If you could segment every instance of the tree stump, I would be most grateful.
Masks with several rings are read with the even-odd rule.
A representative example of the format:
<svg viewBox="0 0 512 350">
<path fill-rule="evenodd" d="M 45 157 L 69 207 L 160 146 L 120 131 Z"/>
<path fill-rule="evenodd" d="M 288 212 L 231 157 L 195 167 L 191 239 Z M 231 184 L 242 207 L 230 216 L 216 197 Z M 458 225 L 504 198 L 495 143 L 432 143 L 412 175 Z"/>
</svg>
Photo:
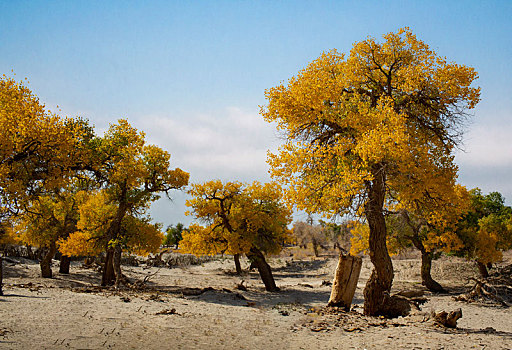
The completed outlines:
<svg viewBox="0 0 512 350">
<path fill-rule="evenodd" d="M 348 311 L 350 309 L 362 266 L 362 258 L 353 256 L 340 254 L 339 260 L 336 269 L 329 301 L 327 306 L 335 306 L 344 308 Z"/>
</svg>

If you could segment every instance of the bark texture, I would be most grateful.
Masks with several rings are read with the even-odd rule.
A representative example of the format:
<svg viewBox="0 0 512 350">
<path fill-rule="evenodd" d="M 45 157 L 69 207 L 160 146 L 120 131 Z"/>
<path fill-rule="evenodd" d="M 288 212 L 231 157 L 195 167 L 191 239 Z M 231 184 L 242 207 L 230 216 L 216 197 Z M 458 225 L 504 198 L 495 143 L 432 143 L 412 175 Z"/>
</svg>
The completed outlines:
<svg viewBox="0 0 512 350">
<path fill-rule="evenodd" d="M 107 253 L 102 278 L 102 286 L 112 285 L 112 284 L 116 283 L 116 287 L 120 281 L 121 275 L 120 260 L 121 262 L 121 247 L 118 242 L 114 247 L 107 245 L 106 250 Z M 119 235 L 121 231 L 122 221 L 125 216 L 128 209 L 128 204 L 126 201 L 126 196 L 127 190 L 126 185 L 122 187 L 122 192 L 120 198 L 123 198 L 119 205 L 115 216 L 111 223 L 107 233 L 107 241 L 110 242 L 114 241 L 119 238 Z"/>
<path fill-rule="evenodd" d="M 383 208 L 386 190 L 385 183 L 385 166 L 382 164 L 376 164 L 372 168 L 373 181 L 367 183 L 368 195 L 368 201 L 365 206 L 365 213 L 369 226 L 370 231 L 369 238 L 369 255 L 374 268 L 364 290 L 364 314 L 373 316 L 382 315 L 387 316 L 387 311 L 386 307 L 389 301 L 389 293 L 392 285 L 393 277 L 393 268 L 386 244 L 386 237 L 387 233 L 385 219 L 383 213 Z"/>
<path fill-rule="evenodd" d="M 327 306 L 336 306 L 344 308 L 348 311 L 350 309 L 362 266 L 362 259 L 359 257 L 347 256 L 340 254 L 338 263 L 336 269 L 329 301 Z"/>
<path fill-rule="evenodd" d="M 489 276 L 488 270 L 486 264 L 483 263 L 479 261 L 477 261 L 477 266 L 480 274 L 482 278 L 488 278 Z"/>
<path fill-rule="evenodd" d="M 429 290 L 436 293 L 445 292 L 444 288 L 436 281 L 432 278 L 431 271 L 433 256 L 433 252 L 427 251 L 420 238 L 418 233 L 420 227 L 414 230 L 414 236 L 412 240 L 413 245 L 421 252 L 421 272 L 422 284 Z"/>
<path fill-rule="evenodd" d="M 3 294 L 3 255 L 1 251 L 0 253 L 0 296 L 4 295 Z"/>
<path fill-rule="evenodd" d="M 431 270 L 433 257 L 433 253 L 422 250 L 421 253 L 421 272 L 422 284 L 430 291 L 439 293 L 441 292 L 445 292 L 445 289 L 436 281 L 432 278 L 431 274 Z"/>
<path fill-rule="evenodd" d="M 234 255 L 234 259 L 236 271 L 237 276 L 242 274 L 242 270 L 240 260 L 240 254 L 236 254 Z"/>
<path fill-rule="evenodd" d="M 108 248 L 107 251 L 104 264 L 102 277 L 102 281 L 101 285 L 104 286 L 108 286 L 113 284 L 115 280 L 115 276 L 113 264 L 114 249 L 112 248 Z"/>
<path fill-rule="evenodd" d="M 52 273 L 51 264 L 52 260 L 55 255 L 56 251 L 57 251 L 55 242 L 52 242 L 49 247 L 48 250 L 43 258 L 40 263 L 41 270 L 41 274 L 43 278 L 52 278 Z"/>
<path fill-rule="evenodd" d="M 456 328 L 457 326 L 457 320 L 462 317 L 462 311 L 459 307 L 459 309 L 452 311 L 448 312 L 444 311 L 437 313 L 433 313 L 435 323 L 439 324 L 448 328 Z"/>
<path fill-rule="evenodd" d="M 421 272 L 422 284 L 429 290 L 433 292 L 445 292 L 444 288 L 437 282 L 432 278 L 431 273 L 432 262 L 434 253 L 433 251 L 427 251 L 420 237 L 420 231 L 425 224 L 427 223 L 423 220 L 419 220 L 418 222 L 413 222 L 407 211 L 402 211 L 402 216 L 411 229 L 413 233 L 410 239 L 413 244 L 415 248 L 419 250 L 421 254 Z"/>
<path fill-rule="evenodd" d="M 121 265 L 121 261 L 122 249 L 120 245 L 117 245 L 114 249 L 114 255 L 113 260 L 114 266 L 115 280 L 115 284 L 116 288 L 119 286 L 122 280 Z"/>
<path fill-rule="evenodd" d="M 70 259 L 69 257 L 65 255 L 61 255 L 60 262 L 59 273 L 65 274 L 69 274 L 70 264 Z"/>
<path fill-rule="evenodd" d="M 319 257 L 319 245 L 314 238 L 312 243 L 315 257 Z"/>
<path fill-rule="evenodd" d="M 279 289 L 276 285 L 269 264 L 267 263 L 263 254 L 261 251 L 254 247 L 253 247 L 247 255 L 248 257 L 255 265 L 265 286 L 265 290 L 272 292 L 279 291 Z"/>
</svg>

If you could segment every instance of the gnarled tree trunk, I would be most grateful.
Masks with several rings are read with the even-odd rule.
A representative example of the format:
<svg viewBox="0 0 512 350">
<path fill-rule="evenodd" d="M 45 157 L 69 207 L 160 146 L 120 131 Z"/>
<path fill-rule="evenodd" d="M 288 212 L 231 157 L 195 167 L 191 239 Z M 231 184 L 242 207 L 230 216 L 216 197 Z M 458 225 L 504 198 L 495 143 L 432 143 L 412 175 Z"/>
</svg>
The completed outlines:
<svg viewBox="0 0 512 350">
<path fill-rule="evenodd" d="M 489 276 L 488 270 L 486 264 L 483 263 L 479 261 L 477 261 L 477 266 L 480 274 L 482 278 L 488 278 Z"/>
<path fill-rule="evenodd" d="M 105 263 L 104 263 L 101 286 L 106 286 L 111 285 L 114 283 L 115 279 L 114 267 L 113 265 L 114 249 L 110 247 L 109 247 L 106 252 Z"/>
<path fill-rule="evenodd" d="M 119 286 L 122 280 L 121 265 L 121 261 L 122 249 L 120 245 L 116 245 L 114 249 L 114 255 L 113 259 L 114 267 L 115 278 L 116 276 L 115 284 L 116 288 Z"/>
<path fill-rule="evenodd" d="M 234 254 L 234 259 L 236 271 L 237 276 L 242 274 L 242 270 L 240 260 L 240 254 Z"/>
<path fill-rule="evenodd" d="M 433 292 L 445 292 L 444 288 L 436 281 L 432 278 L 431 273 L 431 269 L 433 257 L 433 252 L 428 252 L 425 250 L 421 250 L 421 272 L 422 284 L 429 290 Z"/>
<path fill-rule="evenodd" d="M 412 242 L 415 247 L 421 252 L 421 274 L 422 284 L 429 290 L 433 292 L 445 292 L 444 288 L 437 282 L 433 279 L 431 275 L 431 271 L 433 256 L 433 252 L 427 251 L 419 237 L 419 232 L 418 234 L 419 227 L 414 233 L 415 236 L 412 238 Z"/>
<path fill-rule="evenodd" d="M 41 270 L 41 274 L 43 278 L 52 278 L 52 273 L 51 264 L 52 260 L 55 255 L 56 251 L 57 251 L 55 242 L 52 242 L 50 245 L 48 250 L 43 258 L 40 263 Z"/>
<path fill-rule="evenodd" d="M 70 264 L 70 259 L 69 257 L 65 255 L 61 255 L 60 262 L 59 273 L 65 274 L 69 274 Z"/>
<path fill-rule="evenodd" d="M 275 292 L 273 291 L 279 291 L 279 289 L 276 285 L 269 264 L 267 263 L 263 254 L 261 251 L 254 247 L 253 246 L 247 256 L 252 263 L 254 263 L 258 271 L 267 291 Z"/>
<path fill-rule="evenodd" d="M 315 257 L 319 257 L 319 246 L 318 242 L 314 239 L 313 239 L 312 243 Z"/>
<path fill-rule="evenodd" d="M 376 164 L 372 168 L 373 181 L 367 183 L 368 195 L 368 201 L 365 206 L 365 213 L 369 226 L 370 231 L 369 238 L 369 255 L 374 268 L 364 290 L 364 314 L 373 316 L 380 315 L 387 315 L 386 305 L 389 305 L 389 293 L 392 285 L 393 277 L 393 268 L 386 244 L 386 238 L 387 232 L 385 220 L 383 213 L 383 208 L 386 190 L 385 185 L 385 172 L 384 165 L 380 164 Z"/>
<path fill-rule="evenodd" d="M 111 285 L 115 283 L 117 288 L 121 278 L 121 267 L 120 269 L 121 253 L 122 249 L 118 241 L 113 248 L 110 244 L 118 240 L 121 231 L 122 221 L 125 216 L 129 206 L 126 200 L 127 196 L 127 186 L 125 180 L 124 186 L 122 186 L 120 198 L 122 198 L 117 209 L 115 216 L 109 226 L 106 237 L 107 243 L 106 251 L 107 253 L 104 266 L 101 286 Z"/>
<path fill-rule="evenodd" d="M 340 254 L 338 263 L 336 269 L 329 301 L 327 306 L 336 306 L 345 308 L 346 310 L 350 310 L 360 273 L 362 264 L 362 260 L 360 257 L 348 256 Z"/>
<path fill-rule="evenodd" d="M 4 295 L 3 294 L 3 253 L 4 252 L 0 251 L 0 296 Z"/>
</svg>

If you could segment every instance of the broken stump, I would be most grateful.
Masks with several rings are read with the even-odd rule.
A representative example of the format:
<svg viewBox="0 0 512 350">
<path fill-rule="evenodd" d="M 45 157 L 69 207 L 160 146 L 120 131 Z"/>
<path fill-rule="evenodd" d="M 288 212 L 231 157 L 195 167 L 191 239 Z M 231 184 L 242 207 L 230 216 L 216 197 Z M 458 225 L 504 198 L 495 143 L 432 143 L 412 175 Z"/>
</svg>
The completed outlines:
<svg viewBox="0 0 512 350">
<path fill-rule="evenodd" d="M 362 258 L 354 256 L 340 254 L 339 260 L 336 269 L 329 301 L 327 306 L 334 306 L 341 307 L 349 311 L 350 309 L 362 266 Z"/>
</svg>

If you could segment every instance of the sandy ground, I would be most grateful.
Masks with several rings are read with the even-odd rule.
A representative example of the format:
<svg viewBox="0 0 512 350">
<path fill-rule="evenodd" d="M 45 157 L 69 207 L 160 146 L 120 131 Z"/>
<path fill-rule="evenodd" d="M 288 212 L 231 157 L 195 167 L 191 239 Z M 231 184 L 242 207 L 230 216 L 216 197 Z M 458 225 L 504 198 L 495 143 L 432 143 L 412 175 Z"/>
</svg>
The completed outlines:
<svg viewBox="0 0 512 350">
<path fill-rule="evenodd" d="M 323 309 L 329 298 L 331 281 L 336 264 L 336 258 L 297 261 L 290 258 L 270 258 L 280 293 L 266 293 L 257 273 L 251 272 L 241 277 L 233 275 L 234 265 L 232 259 L 223 258 L 196 266 L 168 268 L 123 267 L 123 271 L 133 280 L 151 276 L 144 291 L 126 290 L 119 291 L 97 288 L 101 277 L 96 270 L 83 268 L 80 263 L 73 263 L 70 275 L 55 274 L 53 279 L 39 278 L 39 264 L 18 258 L 19 264 L 5 263 L 4 296 L 0 298 L 0 349 L 256 349 L 512 349 L 512 309 L 481 304 L 469 304 L 453 300 L 453 295 L 469 283 L 468 278 L 477 274 L 473 266 L 464 262 L 443 259 L 434 263 L 433 276 L 449 289 L 450 293 L 441 295 L 425 294 L 430 300 L 410 316 L 389 320 L 362 316 L 362 291 L 370 272 L 370 263 L 365 259 L 354 302 L 354 311 L 347 313 L 327 313 Z M 419 259 L 394 260 L 395 272 L 394 290 L 422 289 L 419 276 Z M 451 330 L 434 325 L 428 316 L 431 310 L 450 311 L 462 308 L 463 316 L 459 321 L 457 329 Z M 247 291 L 236 289 L 242 278 Z"/>
</svg>

